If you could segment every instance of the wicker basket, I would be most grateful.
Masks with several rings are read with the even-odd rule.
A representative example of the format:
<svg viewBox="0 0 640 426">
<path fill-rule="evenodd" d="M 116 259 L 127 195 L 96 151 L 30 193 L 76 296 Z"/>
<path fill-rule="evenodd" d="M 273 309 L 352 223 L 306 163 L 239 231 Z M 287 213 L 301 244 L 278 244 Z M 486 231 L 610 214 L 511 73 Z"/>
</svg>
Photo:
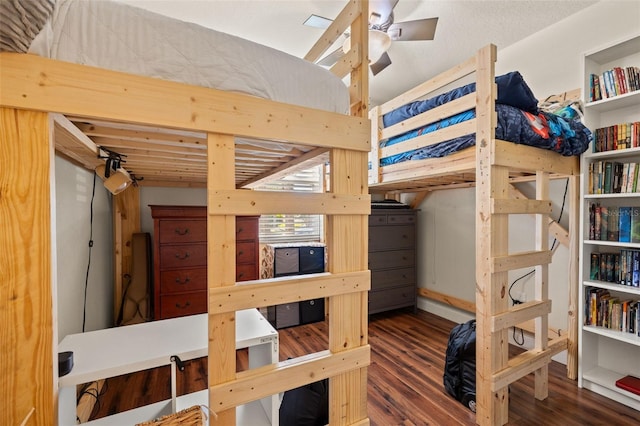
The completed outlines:
<svg viewBox="0 0 640 426">
<path fill-rule="evenodd" d="M 137 424 L 136 426 L 201 426 L 205 424 L 203 414 L 200 406 L 196 405 L 175 413 L 164 416 L 158 419 Z"/>
</svg>

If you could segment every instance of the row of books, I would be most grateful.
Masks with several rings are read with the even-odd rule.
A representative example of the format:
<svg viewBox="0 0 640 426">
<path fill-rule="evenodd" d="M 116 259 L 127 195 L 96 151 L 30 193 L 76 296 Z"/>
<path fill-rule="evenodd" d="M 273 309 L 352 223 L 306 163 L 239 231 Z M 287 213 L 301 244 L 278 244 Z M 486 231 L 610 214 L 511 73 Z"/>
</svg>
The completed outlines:
<svg viewBox="0 0 640 426">
<path fill-rule="evenodd" d="M 640 243 L 640 207 L 616 206 L 605 206 L 598 203 L 590 203 L 589 208 L 589 240 L 610 241 L 632 243 Z"/>
<path fill-rule="evenodd" d="M 640 287 L 640 250 L 630 249 L 623 249 L 616 253 L 612 252 L 606 253 L 592 252 L 590 262 L 590 280 L 602 281 L 619 284 L 632 287 Z"/>
<path fill-rule="evenodd" d="M 589 164 L 589 171 L 588 175 L 587 190 L 591 194 L 635 193 L 640 191 L 640 187 L 638 186 L 640 163 L 628 162 L 625 163 L 613 161 L 594 161 Z"/>
<path fill-rule="evenodd" d="M 609 290 L 593 287 L 585 287 L 585 325 L 596 326 L 626 333 L 631 333 L 640 336 L 640 300 L 626 299 L 622 299 L 610 294 Z"/>
<path fill-rule="evenodd" d="M 635 91 L 640 89 L 640 67 L 630 66 L 628 67 L 615 67 L 600 74 L 590 74 L 590 101 L 596 101 Z"/>
<path fill-rule="evenodd" d="M 626 122 L 595 129 L 594 134 L 593 152 L 600 152 L 640 147 L 640 122 Z"/>
</svg>

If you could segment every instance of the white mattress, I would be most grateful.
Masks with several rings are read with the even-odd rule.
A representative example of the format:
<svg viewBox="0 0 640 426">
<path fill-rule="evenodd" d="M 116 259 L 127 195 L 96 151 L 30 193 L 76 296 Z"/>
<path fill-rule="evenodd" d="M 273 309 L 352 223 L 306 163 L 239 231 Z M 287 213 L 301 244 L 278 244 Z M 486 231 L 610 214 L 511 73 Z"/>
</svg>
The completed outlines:
<svg viewBox="0 0 640 426">
<path fill-rule="evenodd" d="M 347 114 L 349 107 L 348 89 L 343 82 L 327 70 L 302 59 L 247 40 L 120 3 L 109 1 L 57 0 L 51 18 L 30 45 L 28 52 L 55 59 L 218 89 L 243 93 L 281 102 Z"/>
</svg>

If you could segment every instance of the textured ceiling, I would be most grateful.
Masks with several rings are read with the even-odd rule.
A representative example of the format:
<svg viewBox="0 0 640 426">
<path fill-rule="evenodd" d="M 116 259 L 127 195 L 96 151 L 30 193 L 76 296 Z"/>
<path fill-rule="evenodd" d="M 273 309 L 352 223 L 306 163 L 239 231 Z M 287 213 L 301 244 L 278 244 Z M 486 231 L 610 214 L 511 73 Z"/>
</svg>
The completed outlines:
<svg viewBox="0 0 640 426">
<path fill-rule="evenodd" d="M 395 9 L 395 22 L 439 16 L 435 39 L 430 41 L 394 42 L 388 52 L 393 64 L 371 79 L 370 89 L 371 103 L 375 105 L 390 99 L 411 87 L 471 56 L 477 49 L 489 43 L 496 44 L 499 49 L 510 45 L 597 2 L 595 1 L 569 0 L 556 1 L 530 0 L 504 1 L 476 0 L 470 1 L 400 0 Z M 321 0 L 119 0 L 140 7 L 246 38 L 300 57 L 304 56 L 320 34 L 321 30 L 301 25 L 311 13 L 333 19 L 344 5 L 346 1 Z"/>
</svg>

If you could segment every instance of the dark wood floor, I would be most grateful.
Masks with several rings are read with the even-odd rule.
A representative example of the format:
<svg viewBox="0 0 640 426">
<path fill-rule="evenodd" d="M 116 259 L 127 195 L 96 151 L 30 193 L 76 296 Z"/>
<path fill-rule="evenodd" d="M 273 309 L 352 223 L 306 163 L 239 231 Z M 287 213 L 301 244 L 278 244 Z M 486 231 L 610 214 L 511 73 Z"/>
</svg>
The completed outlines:
<svg viewBox="0 0 640 426">
<path fill-rule="evenodd" d="M 369 340 L 372 349 L 371 362 L 368 372 L 368 412 L 372 425 L 386 426 L 395 425 L 475 425 L 475 414 L 446 394 L 442 381 L 445 353 L 449 332 L 456 324 L 420 310 L 416 315 L 410 311 L 402 310 L 372 316 L 369 325 Z M 549 376 L 549 397 L 544 401 L 537 401 L 533 396 L 533 376 L 528 376 L 510 386 L 509 425 L 529 426 L 552 425 L 640 425 L 640 412 L 578 387 L 576 382 L 567 379 L 564 364 L 552 363 Z M 94 418 L 169 398 L 169 368 L 159 368 L 144 372 L 108 379 L 93 414 Z M 322 322 L 280 330 L 280 360 L 327 349 L 327 324 Z M 178 394 L 206 388 L 206 358 L 191 361 L 178 381 Z M 238 370 L 246 369 L 246 352 L 238 351 Z"/>
</svg>

